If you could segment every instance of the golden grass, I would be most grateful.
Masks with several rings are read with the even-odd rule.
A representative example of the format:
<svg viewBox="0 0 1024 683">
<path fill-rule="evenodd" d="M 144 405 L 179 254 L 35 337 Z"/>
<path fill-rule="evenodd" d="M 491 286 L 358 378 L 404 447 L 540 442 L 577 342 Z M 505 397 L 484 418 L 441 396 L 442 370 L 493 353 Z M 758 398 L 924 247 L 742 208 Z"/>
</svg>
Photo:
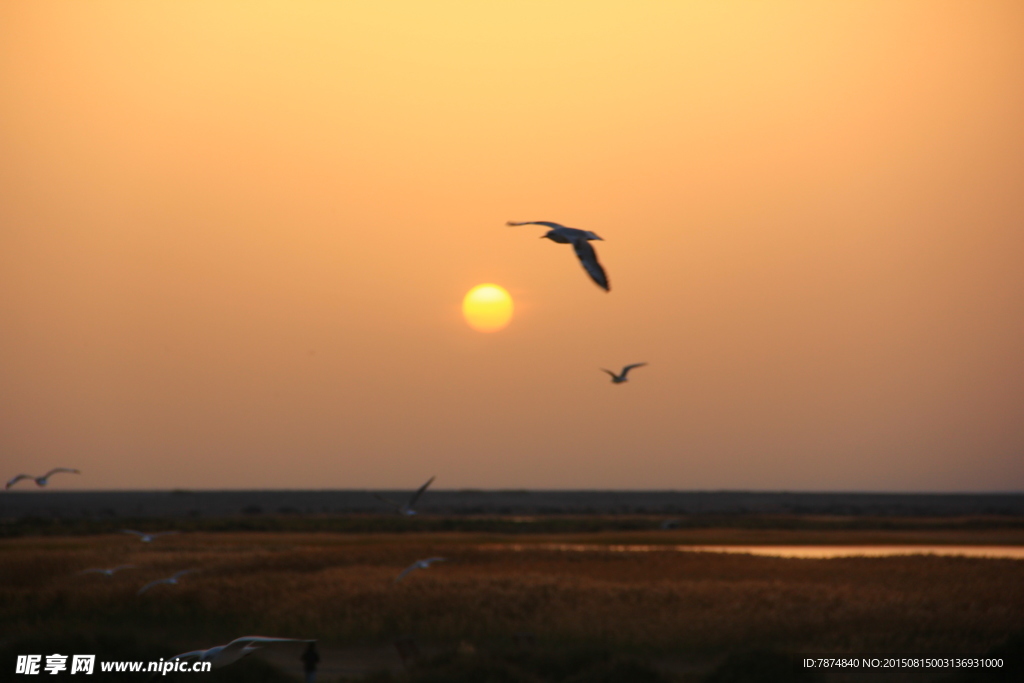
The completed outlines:
<svg viewBox="0 0 1024 683">
<path fill-rule="evenodd" d="M 647 651 L 709 653 L 763 646 L 795 652 L 982 652 L 1024 625 L 1024 561 L 927 556 L 809 560 L 665 551 L 641 553 L 567 552 L 529 547 L 533 542 L 648 543 L 656 536 L 645 534 L 528 538 L 461 534 L 383 535 L 194 533 L 163 538 L 149 545 L 124 536 L 23 538 L 0 541 L 0 619 L 13 633 L 43 635 L 59 632 L 127 632 L 183 648 L 219 642 L 247 633 L 308 637 L 335 644 L 382 642 L 409 632 L 427 640 L 484 642 L 528 631 L 541 641 L 589 643 Z M 158 586 L 142 596 L 134 594 L 143 583 L 190 567 L 201 570 L 175 586 Z M 415 573 L 397 585 L 392 579 L 413 560 L 437 554 L 452 560 Z M 75 574 L 82 569 L 123 563 L 139 565 L 112 578 Z M 705 537 L 658 535 L 660 541 L 706 543 Z M 518 553 L 500 547 L 505 542 L 528 546 Z"/>
</svg>

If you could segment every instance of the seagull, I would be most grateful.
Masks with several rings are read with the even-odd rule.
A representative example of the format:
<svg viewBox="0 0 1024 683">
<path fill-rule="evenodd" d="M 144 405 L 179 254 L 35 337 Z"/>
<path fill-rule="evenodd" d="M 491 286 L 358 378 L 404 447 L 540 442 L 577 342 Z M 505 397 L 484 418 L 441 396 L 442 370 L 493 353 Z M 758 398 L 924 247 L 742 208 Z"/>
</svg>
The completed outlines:
<svg viewBox="0 0 1024 683">
<path fill-rule="evenodd" d="M 372 494 L 378 499 L 395 507 L 398 512 L 403 515 L 410 516 L 417 514 L 413 507 L 420 497 L 434 480 L 436 476 L 432 476 L 429 480 L 418 489 L 410 498 L 408 502 L 404 504 L 387 498 L 376 493 Z"/>
<path fill-rule="evenodd" d="M 567 227 L 557 223 L 546 221 L 536 221 L 520 222 L 506 221 L 508 226 L 539 225 L 551 228 L 542 238 L 547 238 L 555 242 L 565 244 L 572 244 L 577 256 L 584 268 L 597 285 L 610 292 L 608 279 L 603 268 L 597 259 L 597 254 L 589 242 L 590 240 L 604 240 L 593 232 Z"/>
<path fill-rule="evenodd" d="M 416 561 L 400 573 L 394 580 L 396 583 L 400 581 L 411 572 L 417 569 L 424 569 L 429 568 L 432 563 L 446 561 L 446 558 L 440 557 L 431 557 L 433 558 L 424 559 Z"/>
<path fill-rule="evenodd" d="M 636 363 L 624 366 L 620 374 L 616 374 L 610 370 L 602 368 L 601 369 L 612 377 L 612 383 L 617 384 L 628 382 L 627 375 L 631 369 L 647 365 L 647 363 L 643 362 L 641 363 Z"/>
<path fill-rule="evenodd" d="M 139 531 L 128 529 L 122 529 L 121 532 L 138 536 L 142 542 L 150 543 L 157 538 L 162 536 L 175 534 L 179 532 L 173 530 L 169 531 L 161 532 L 144 533 Z"/>
<path fill-rule="evenodd" d="M 137 565 L 130 564 L 127 564 L 107 569 L 97 568 L 92 568 L 84 570 L 79 574 L 98 573 L 109 577 L 113 576 L 117 572 L 126 569 L 133 568 Z"/>
<path fill-rule="evenodd" d="M 280 643 L 292 643 L 296 642 L 307 643 L 315 642 L 315 640 L 265 637 L 261 636 L 248 636 L 238 638 L 225 645 L 220 645 L 204 650 L 198 650 L 176 655 L 169 660 L 195 660 L 201 662 L 211 662 L 214 668 L 222 667 L 233 663 L 257 650 L 269 645 Z"/>
<path fill-rule="evenodd" d="M 5 489 L 9 489 L 18 482 L 24 479 L 33 479 L 39 488 L 47 486 L 49 477 L 57 473 L 62 472 L 80 474 L 80 470 L 69 468 L 59 467 L 53 469 L 41 476 L 36 477 L 26 474 L 19 474 L 7 482 Z"/>
<path fill-rule="evenodd" d="M 136 595 L 140 595 L 152 587 L 160 584 L 177 585 L 180 578 L 185 575 L 197 571 L 194 569 L 190 569 L 186 570 L 180 571 L 170 577 L 152 581 L 141 588 Z"/>
</svg>

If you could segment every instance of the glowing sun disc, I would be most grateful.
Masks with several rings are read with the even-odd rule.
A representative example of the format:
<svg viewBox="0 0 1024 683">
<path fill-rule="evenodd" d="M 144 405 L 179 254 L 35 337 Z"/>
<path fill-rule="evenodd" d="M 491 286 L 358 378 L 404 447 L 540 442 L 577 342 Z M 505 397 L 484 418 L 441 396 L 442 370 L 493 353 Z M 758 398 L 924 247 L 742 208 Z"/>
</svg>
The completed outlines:
<svg viewBox="0 0 1024 683">
<path fill-rule="evenodd" d="M 513 300 L 507 291 L 499 285 L 485 283 L 472 288 L 464 297 L 462 305 L 463 314 L 468 325 L 479 332 L 496 332 L 507 326 L 511 319 L 513 312 Z"/>
</svg>

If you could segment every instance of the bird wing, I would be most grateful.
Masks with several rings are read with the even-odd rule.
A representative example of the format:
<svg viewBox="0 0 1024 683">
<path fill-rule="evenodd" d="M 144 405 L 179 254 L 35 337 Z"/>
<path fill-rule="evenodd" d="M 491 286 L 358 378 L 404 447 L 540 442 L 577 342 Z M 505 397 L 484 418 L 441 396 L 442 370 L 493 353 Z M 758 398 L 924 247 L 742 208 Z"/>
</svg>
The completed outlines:
<svg viewBox="0 0 1024 683">
<path fill-rule="evenodd" d="M 554 222 L 546 221 L 533 221 L 519 222 L 507 221 L 505 225 L 512 226 L 535 225 L 540 225 L 554 229 L 566 229 L 566 226 Z"/>
<path fill-rule="evenodd" d="M 51 470 L 45 474 L 42 478 L 47 478 L 56 473 L 63 472 L 80 474 L 80 471 L 72 468 L 58 467 Z"/>
<path fill-rule="evenodd" d="M 300 642 L 307 643 L 315 641 L 304 639 L 281 638 L 257 636 L 244 636 L 236 639 L 221 647 L 213 658 L 214 666 L 219 667 L 227 665 L 268 645 L 279 643 L 291 643 Z"/>
<path fill-rule="evenodd" d="M 31 475 L 23 474 L 19 474 L 7 482 L 5 489 L 8 489 L 16 483 L 24 479 L 35 479 Z"/>
<path fill-rule="evenodd" d="M 220 667 L 234 662 L 258 649 L 260 645 L 252 645 L 260 637 L 243 637 L 234 640 L 226 645 L 220 647 L 216 655 L 212 658 L 215 666 Z"/>
<path fill-rule="evenodd" d="M 226 646 L 226 649 L 233 647 L 240 646 L 246 649 L 256 649 L 270 644 L 281 643 L 289 643 L 300 642 L 307 643 L 316 641 L 309 639 L 279 638 L 275 637 L 253 636 L 245 636 L 234 640 Z"/>
<path fill-rule="evenodd" d="M 623 378 L 625 378 L 627 374 L 631 369 L 647 365 L 646 361 L 641 363 L 637 363 L 628 365 L 623 367 L 622 374 Z"/>
<path fill-rule="evenodd" d="M 190 569 L 186 570 L 183 570 L 176 573 L 169 579 L 177 579 L 187 574 L 192 573 L 196 571 L 195 569 Z"/>
<path fill-rule="evenodd" d="M 614 379 L 618 378 L 618 375 L 612 371 L 607 369 L 601 368 L 599 368 L 608 374 Z"/>
<path fill-rule="evenodd" d="M 152 587 L 156 585 L 167 583 L 169 579 L 158 579 L 150 582 L 143 586 L 137 593 L 137 595 L 141 595 Z"/>
<path fill-rule="evenodd" d="M 169 661 L 173 660 L 190 659 L 201 660 L 208 651 L 206 650 L 197 650 L 184 653 L 180 654 L 169 658 Z"/>
<path fill-rule="evenodd" d="M 428 566 L 433 563 L 446 561 L 446 558 L 442 557 L 434 557 L 421 561 L 425 563 L 425 566 Z"/>
<path fill-rule="evenodd" d="M 398 502 L 391 499 L 385 497 L 377 493 L 373 493 L 374 497 L 397 508 L 401 508 L 402 504 Z"/>
<path fill-rule="evenodd" d="M 419 561 L 412 564 L 401 572 L 393 581 L 398 582 L 404 578 L 410 573 L 419 567 Z"/>
<path fill-rule="evenodd" d="M 256 636 L 246 636 L 235 639 L 228 644 L 229 647 L 238 643 L 242 643 L 247 647 L 254 644 L 259 645 L 263 645 L 276 643 L 295 642 L 305 642 L 303 643 L 315 642 L 315 639 L 305 639 L 285 638 Z"/>
<path fill-rule="evenodd" d="M 433 476 L 414 493 L 411 497 L 406 507 L 411 509 L 412 507 L 434 480 L 436 475 Z"/>
<path fill-rule="evenodd" d="M 575 251 L 580 261 L 584 268 L 595 282 L 606 291 L 610 291 L 608 279 L 603 268 L 597 259 L 596 252 L 586 239 L 575 239 L 572 243 Z"/>
</svg>

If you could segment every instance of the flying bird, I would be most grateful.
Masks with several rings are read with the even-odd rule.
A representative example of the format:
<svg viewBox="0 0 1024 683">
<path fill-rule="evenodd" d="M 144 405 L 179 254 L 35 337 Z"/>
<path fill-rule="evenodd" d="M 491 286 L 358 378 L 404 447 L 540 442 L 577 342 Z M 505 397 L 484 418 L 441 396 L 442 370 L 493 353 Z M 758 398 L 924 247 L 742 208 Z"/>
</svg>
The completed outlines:
<svg viewBox="0 0 1024 683">
<path fill-rule="evenodd" d="M 436 477 L 433 476 L 415 492 L 405 504 L 390 499 L 376 493 L 372 494 L 378 499 L 395 507 L 398 513 L 403 515 L 410 516 L 417 514 L 413 507 L 418 500 Z"/>
<path fill-rule="evenodd" d="M 617 374 L 610 370 L 602 368 L 601 369 L 612 377 L 612 383 L 617 384 L 623 383 L 628 381 L 627 376 L 631 369 L 647 365 L 647 363 L 643 362 L 641 363 L 636 363 L 624 366 L 621 373 Z"/>
<path fill-rule="evenodd" d="M 446 561 L 446 558 L 440 557 L 434 557 L 425 559 L 418 560 L 405 569 L 395 578 L 394 582 L 399 582 L 406 576 L 413 571 L 417 569 L 425 569 L 430 567 L 430 565 L 437 562 Z"/>
<path fill-rule="evenodd" d="M 593 232 L 567 227 L 557 223 L 546 221 L 536 221 L 520 222 L 506 221 L 508 226 L 539 225 L 551 228 L 542 238 L 546 238 L 558 243 L 571 244 L 582 265 L 595 283 L 606 291 L 610 291 L 610 287 L 606 273 L 598 260 L 594 249 L 588 242 L 592 240 L 604 240 Z"/>
<path fill-rule="evenodd" d="M 140 589 L 136 595 L 140 595 L 156 585 L 166 584 L 171 585 L 177 585 L 181 577 L 185 575 L 197 571 L 194 569 L 190 569 L 186 570 L 180 571 L 170 577 L 149 582 Z"/>
<path fill-rule="evenodd" d="M 231 664 L 261 648 L 278 643 L 306 643 L 315 642 L 314 640 L 266 637 L 260 636 L 247 636 L 238 638 L 225 645 L 220 645 L 204 650 L 198 650 L 176 655 L 169 660 L 193 660 L 201 662 L 211 662 L 214 669 Z"/>
<path fill-rule="evenodd" d="M 80 574 L 97 573 L 110 577 L 119 571 L 136 567 L 132 564 L 127 564 L 107 569 L 97 568 L 84 569 Z"/>
<path fill-rule="evenodd" d="M 174 530 L 162 532 L 158 532 L 146 533 L 129 529 L 122 529 L 121 533 L 131 534 L 139 537 L 140 541 L 148 543 L 153 541 L 159 537 L 168 535 L 177 534 L 178 532 Z"/>
<path fill-rule="evenodd" d="M 18 482 L 24 479 L 33 479 L 39 488 L 47 486 L 49 477 L 57 473 L 63 472 L 70 473 L 80 474 L 80 470 L 69 468 L 59 467 L 53 469 L 41 476 L 36 477 L 26 474 L 19 474 L 7 482 L 5 489 L 9 489 Z"/>
</svg>

